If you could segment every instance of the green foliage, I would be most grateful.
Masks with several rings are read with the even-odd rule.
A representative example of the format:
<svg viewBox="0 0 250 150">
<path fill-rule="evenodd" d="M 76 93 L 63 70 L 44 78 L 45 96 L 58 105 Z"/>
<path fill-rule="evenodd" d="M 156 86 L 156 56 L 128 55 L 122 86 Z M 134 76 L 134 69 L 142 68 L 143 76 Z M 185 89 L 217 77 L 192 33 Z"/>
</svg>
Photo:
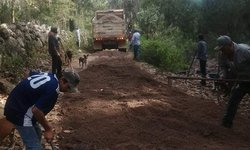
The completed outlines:
<svg viewBox="0 0 250 150">
<path fill-rule="evenodd" d="M 39 53 L 34 51 L 30 51 L 29 54 L 20 54 L 9 56 L 11 55 L 3 55 L 3 60 L 1 64 L 1 71 L 4 72 L 9 72 L 8 77 L 11 77 L 15 80 L 12 82 L 18 82 L 23 76 L 24 67 L 25 68 L 35 68 L 40 67 L 41 63 L 39 59 L 37 58 L 41 58 L 45 59 L 48 58 L 46 54 L 44 53 Z"/>
<path fill-rule="evenodd" d="M 3 57 L 4 59 L 4 61 L 2 63 L 2 69 L 9 70 L 7 71 L 13 72 L 18 74 L 19 73 L 20 73 L 23 68 L 24 68 L 26 59 L 24 59 L 20 56 L 19 55 L 11 56 L 7 56 L 7 55 Z"/>
<path fill-rule="evenodd" d="M 178 48 L 169 41 L 148 40 L 145 40 L 142 49 L 142 59 L 146 62 L 160 68 L 164 70 L 172 71 L 176 71 L 185 68 L 183 56 L 184 53 Z"/>
<path fill-rule="evenodd" d="M 189 0 L 158 0 L 154 1 L 148 0 L 143 0 L 143 11 L 145 11 L 149 14 L 146 16 L 151 16 L 156 13 L 157 17 L 159 17 L 158 21 L 156 22 L 155 23 L 154 18 L 149 17 L 147 22 L 149 22 L 155 26 L 156 27 L 158 27 L 153 30 L 159 31 L 162 31 L 167 29 L 165 27 L 170 25 L 178 27 L 185 35 L 192 36 L 196 33 L 196 29 L 198 24 L 197 20 L 199 19 L 199 14 L 198 10 L 197 5 Z M 156 9 L 153 13 L 152 9 Z"/>
<path fill-rule="evenodd" d="M 207 0 L 203 0 L 202 6 L 203 10 L 202 13 L 202 17 L 199 23 L 202 28 L 203 26 L 203 30 L 215 33 L 218 35 L 226 34 L 231 36 L 235 41 L 245 42 L 246 41 L 250 38 L 249 34 L 250 24 L 249 18 L 250 16 L 250 9 L 248 8 L 250 4 L 250 0 L 219 0 L 215 1 Z"/>
<path fill-rule="evenodd" d="M 188 67 L 187 62 L 189 61 L 186 57 L 186 50 L 192 48 L 193 44 L 191 40 L 185 39 L 182 32 L 177 28 L 175 28 L 169 27 L 168 32 L 161 36 L 156 39 L 143 39 L 142 42 L 142 47 L 141 56 L 144 61 L 155 66 L 160 68 L 164 70 L 173 71 L 179 71 L 187 68 Z"/>
<path fill-rule="evenodd" d="M 92 52 L 93 48 L 93 39 L 94 38 L 90 37 L 88 38 L 87 39 L 87 40 L 85 44 L 84 45 L 84 49 L 88 52 Z"/>
<path fill-rule="evenodd" d="M 109 0 L 108 3 L 109 1 L 109 5 L 111 9 L 121 9 L 123 4 L 123 0 Z"/>
<path fill-rule="evenodd" d="M 6 4 L 0 4 L 0 23 L 11 22 L 11 8 L 7 6 L 9 5 Z"/>
<path fill-rule="evenodd" d="M 64 51 L 69 50 L 74 50 L 78 49 L 77 46 L 76 42 L 76 38 L 74 34 L 71 32 L 67 32 L 68 38 L 66 39 L 62 39 L 61 42 L 62 45 L 60 46 L 62 47 Z"/>
<path fill-rule="evenodd" d="M 160 27 L 162 25 L 160 20 L 162 19 L 160 14 L 159 12 L 159 8 L 153 5 L 153 6 L 146 8 L 139 12 L 138 15 L 139 25 L 142 31 L 146 34 L 146 38 L 148 38 L 154 36 L 155 33 Z"/>
</svg>

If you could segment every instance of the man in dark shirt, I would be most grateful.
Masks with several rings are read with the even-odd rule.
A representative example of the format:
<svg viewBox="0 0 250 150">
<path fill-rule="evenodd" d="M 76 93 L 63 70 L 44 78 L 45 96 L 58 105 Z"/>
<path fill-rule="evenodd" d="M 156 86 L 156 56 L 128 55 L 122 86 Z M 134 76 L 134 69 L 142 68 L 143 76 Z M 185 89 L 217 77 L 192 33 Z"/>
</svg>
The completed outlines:
<svg viewBox="0 0 250 150">
<path fill-rule="evenodd" d="M 62 61 L 60 57 L 60 51 L 58 38 L 56 36 L 57 32 L 57 28 L 56 27 L 52 27 L 49 33 L 48 34 L 48 51 L 52 59 L 52 73 L 56 74 L 58 78 L 60 78 L 62 74 Z"/>
<path fill-rule="evenodd" d="M 75 91 L 77 86 L 80 81 L 79 75 L 73 71 L 67 70 L 62 72 L 62 77 L 58 79 L 55 74 L 42 72 L 31 72 L 29 77 L 20 82 L 12 91 L 7 99 L 4 110 L 4 114 L 7 120 L 13 124 L 18 131 L 25 145 L 27 150 L 42 150 L 41 142 L 41 138 L 42 134 L 39 124 L 44 128 L 44 137 L 49 143 L 53 137 L 53 133 L 52 128 L 49 124 L 45 117 L 53 108 L 57 100 L 58 96 L 60 92 Z"/>
<path fill-rule="evenodd" d="M 224 35 L 222 36 L 221 36 L 217 39 L 218 45 L 215 49 L 220 50 L 222 54 L 226 59 L 228 61 L 223 61 L 226 62 L 230 62 L 234 68 L 236 75 L 236 79 L 245 80 L 249 80 L 250 78 L 250 46 L 249 46 L 245 44 L 238 44 L 232 41 L 230 37 L 225 35 Z M 231 128 L 233 124 L 233 120 L 236 114 L 238 107 L 239 104 L 245 95 L 250 92 L 250 82 L 238 82 L 235 84 L 235 88 L 232 89 L 230 98 L 228 102 L 226 112 L 223 119 L 222 124 L 224 127 Z"/>
</svg>

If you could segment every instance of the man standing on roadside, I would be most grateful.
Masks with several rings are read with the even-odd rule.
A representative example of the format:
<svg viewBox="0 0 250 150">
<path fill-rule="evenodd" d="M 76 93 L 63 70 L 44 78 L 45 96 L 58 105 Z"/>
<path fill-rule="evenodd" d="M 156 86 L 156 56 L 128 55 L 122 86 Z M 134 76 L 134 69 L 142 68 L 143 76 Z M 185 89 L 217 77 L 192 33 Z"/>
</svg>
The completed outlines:
<svg viewBox="0 0 250 150">
<path fill-rule="evenodd" d="M 60 57 L 60 50 L 58 38 L 57 39 L 56 35 L 58 32 L 56 27 L 52 27 L 49 33 L 48 34 L 48 51 L 52 59 L 52 73 L 56 74 L 58 78 L 60 78 L 62 74 L 62 61 Z"/>
<path fill-rule="evenodd" d="M 133 37 L 132 35 L 131 43 L 133 47 L 134 55 L 134 60 L 135 60 L 139 61 L 140 59 L 140 46 L 141 44 L 140 39 L 141 35 L 138 30 L 134 30 Z"/>
<path fill-rule="evenodd" d="M 230 37 L 225 35 L 218 37 L 217 42 L 218 44 L 215 50 L 219 50 L 221 51 L 223 56 L 225 56 L 228 61 L 233 63 L 234 66 L 236 71 L 236 79 L 243 80 L 249 80 L 250 78 L 250 46 L 249 46 L 245 44 L 238 44 L 232 41 Z M 233 89 L 232 89 L 230 97 L 227 106 L 226 112 L 223 119 L 222 124 L 223 126 L 227 128 L 231 128 L 233 125 L 233 120 L 237 111 L 238 107 L 239 104 L 245 95 L 246 94 L 250 92 L 250 82 L 244 82 L 240 81 L 242 82 L 236 82 Z"/>
<path fill-rule="evenodd" d="M 66 92 L 70 91 L 74 92 L 78 90 L 76 88 L 80 81 L 80 78 L 78 74 L 70 70 L 62 72 L 62 77 L 58 79 L 55 74 L 42 72 L 30 72 L 29 77 L 20 82 L 11 92 L 7 99 L 4 110 L 4 114 L 7 120 L 13 124 L 19 133 L 26 147 L 26 150 L 42 150 L 41 141 L 42 133 L 40 128 L 40 124 L 44 129 L 44 138 L 49 142 L 51 142 L 53 138 L 53 132 L 52 128 L 49 124 L 45 116 L 52 110 L 55 105 L 57 101 L 58 96 L 60 92 Z"/>
<path fill-rule="evenodd" d="M 204 36 L 203 35 L 199 35 L 198 37 L 197 52 L 197 59 L 199 59 L 200 65 L 200 70 L 202 78 L 206 78 L 206 71 L 207 55 L 207 44 L 204 39 Z M 201 82 L 200 82 L 202 86 L 205 86 L 206 85 L 206 81 L 205 80 L 201 80 Z"/>
</svg>

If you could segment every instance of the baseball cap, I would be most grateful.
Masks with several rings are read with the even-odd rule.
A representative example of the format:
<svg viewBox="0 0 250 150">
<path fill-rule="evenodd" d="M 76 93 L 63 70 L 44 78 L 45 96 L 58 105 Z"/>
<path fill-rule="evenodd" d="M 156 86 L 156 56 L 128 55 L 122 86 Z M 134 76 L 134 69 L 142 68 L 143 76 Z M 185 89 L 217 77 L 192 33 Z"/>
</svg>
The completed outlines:
<svg viewBox="0 0 250 150">
<path fill-rule="evenodd" d="M 63 78 L 65 78 L 67 81 L 69 85 L 71 92 L 76 92 L 78 91 L 77 86 L 78 85 L 80 81 L 80 77 L 79 77 L 78 73 L 77 73 L 72 70 L 63 70 L 62 74 Z"/>
<path fill-rule="evenodd" d="M 217 46 L 213 49 L 217 50 L 221 50 L 222 47 L 226 45 L 230 45 L 232 42 L 231 38 L 229 36 L 225 35 L 222 35 L 224 36 L 219 36 L 221 37 L 217 38 Z"/>
</svg>

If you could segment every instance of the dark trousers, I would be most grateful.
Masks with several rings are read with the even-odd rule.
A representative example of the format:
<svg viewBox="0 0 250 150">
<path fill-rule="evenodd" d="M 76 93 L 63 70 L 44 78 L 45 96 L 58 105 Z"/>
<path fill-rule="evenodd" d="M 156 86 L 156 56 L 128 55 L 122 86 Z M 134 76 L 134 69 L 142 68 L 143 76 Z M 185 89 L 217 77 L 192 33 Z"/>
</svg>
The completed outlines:
<svg viewBox="0 0 250 150">
<path fill-rule="evenodd" d="M 62 61 L 60 57 L 61 56 L 54 55 L 50 56 L 52 57 L 52 73 L 57 75 L 57 78 L 60 78 L 62 75 Z"/>
<path fill-rule="evenodd" d="M 208 61 L 204 60 L 201 60 L 200 58 L 200 69 L 201 75 L 204 79 L 206 76 L 206 62 Z M 201 84 L 204 85 L 206 84 L 206 81 L 205 80 L 201 80 Z"/>
<path fill-rule="evenodd" d="M 228 102 L 226 112 L 223 119 L 223 125 L 229 127 L 231 127 L 233 123 L 233 120 L 237 111 L 238 107 L 239 104 L 245 95 L 246 94 L 250 92 L 250 83 L 240 83 L 237 87 L 232 90 L 230 98 Z"/>
<path fill-rule="evenodd" d="M 139 60 L 140 50 L 140 45 L 135 45 L 133 46 L 134 54 L 134 58 L 135 60 Z"/>
</svg>

